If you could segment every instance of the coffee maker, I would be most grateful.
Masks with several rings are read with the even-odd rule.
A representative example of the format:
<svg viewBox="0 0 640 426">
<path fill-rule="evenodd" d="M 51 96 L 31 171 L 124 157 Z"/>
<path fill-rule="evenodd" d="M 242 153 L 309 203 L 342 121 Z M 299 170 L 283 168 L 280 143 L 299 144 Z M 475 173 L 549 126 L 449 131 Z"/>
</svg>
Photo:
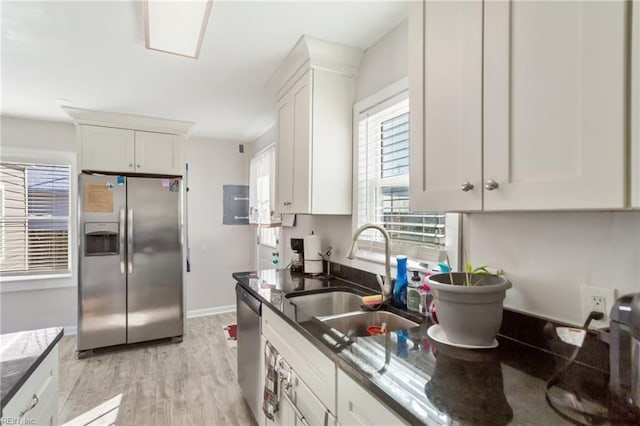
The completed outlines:
<svg viewBox="0 0 640 426">
<path fill-rule="evenodd" d="M 293 253 L 290 269 L 290 273 L 298 273 L 302 274 L 304 271 L 304 239 L 300 238 L 291 238 L 290 242 Z"/>
</svg>

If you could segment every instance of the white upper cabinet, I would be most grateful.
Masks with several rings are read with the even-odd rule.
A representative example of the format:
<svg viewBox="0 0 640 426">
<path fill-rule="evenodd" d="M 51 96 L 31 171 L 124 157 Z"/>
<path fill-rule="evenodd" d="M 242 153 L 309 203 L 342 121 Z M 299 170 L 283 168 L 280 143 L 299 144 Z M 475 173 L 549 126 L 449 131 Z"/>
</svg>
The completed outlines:
<svg viewBox="0 0 640 426">
<path fill-rule="evenodd" d="M 325 214 L 350 214 L 352 207 L 352 112 L 355 90 L 355 78 L 362 54 L 360 49 L 335 44 L 303 36 L 278 69 L 267 85 L 276 95 L 278 138 L 276 145 L 277 152 L 276 177 L 276 211 L 280 213 Z"/>
<path fill-rule="evenodd" d="M 495 190 L 485 191 L 485 210 L 540 209 L 625 208 L 626 175 L 625 158 L 627 98 L 627 6 L 624 1 L 517 1 L 485 2 L 484 101 L 484 182 L 492 180 L 499 185 Z"/>
<path fill-rule="evenodd" d="M 82 127 L 81 148 L 81 164 L 82 170 L 113 172 L 126 172 L 177 175 L 181 174 L 181 155 L 180 136 L 176 135 L 85 125 Z"/>
<path fill-rule="evenodd" d="M 81 161 L 83 170 L 104 171 L 110 171 L 135 172 L 135 133 L 133 130 L 84 125 L 81 131 Z"/>
<path fill-rule="evenodd" d="M 276 178 L 278 190 L 276 194 L 276 209 L 285 212 L 294 212 L 299 213 L 308 212 L 310 208 L 310 166 L 311 118 L 311 103 L 313 80 L 313 69 L 308 71 L 277 104 L 278 115 L 277 171 Z"/>
<path fill-rule="evenodd" d="M 410 191 L 411 209 L 417 211 L 478 210 L 482 208 L 482 19 L 483 4 L 478 1 L 423 2 L 411 2 L 409 26 L 411 47 L 409 80 L 410 96 Z"/>
<path fill-rule="evenodd" d="M 181 174 L 181 168 L 180 135 L 135 131 L 135 171 L 140 173 L 161 174 L 173 174 L 177 175 Z"/>
<path fill-rule="evenodd" d="M 605 2 L 575 1 L 507 1 L 427 2 L 413 5 L 410 17 L 411 52 L 417 55 L 410 67 L 412 126 L 412 161 L 411 166 L 412 210 L 530 210 L 613 209 L 627 207 L 627 171 L 625 154 L 628 140 L 629 45 L 628 6 L 626 2 L 613 0 Z"/>
<path fill-rule="evenodd" d="M 184 174 L 183 165 L 185 161 L 185 137 L 193 123 L 116 113 L 97 111 L 68 107 L 62 107 L 73 119 L 77 127 L 78 144 L 77 149 L 79 170 L 88 171 L 126 173 L 139 173 L 177 176 Z"/>
</svg>

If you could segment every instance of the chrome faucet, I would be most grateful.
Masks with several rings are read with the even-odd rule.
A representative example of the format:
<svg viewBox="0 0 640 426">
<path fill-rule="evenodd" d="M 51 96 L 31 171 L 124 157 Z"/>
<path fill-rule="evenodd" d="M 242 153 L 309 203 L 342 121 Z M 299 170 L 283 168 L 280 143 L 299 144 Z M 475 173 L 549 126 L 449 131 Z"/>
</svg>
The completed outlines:
<svg viewBox="0 0 640 426">
<path fill-rule="evenodd" d="M 362 232 L 368 229 L 375 229 L 381 232 L 385 240 L 385 276 L 384 283 L 378 274 L 377 276 L 377 280 L 380 287 L 383 298 L 383 302 L 388 301 L 391 297 L 392 290 L 391 287 L 390 258 L 390 237 L 386 229 L 379 225 L 373 224 L 365 224 L 356 230 L 353 236 L 351 248 L 347 256 L 350 259 L 355 259 L 355 252 L 357 245 L 357 241 Z"/>
</svg>

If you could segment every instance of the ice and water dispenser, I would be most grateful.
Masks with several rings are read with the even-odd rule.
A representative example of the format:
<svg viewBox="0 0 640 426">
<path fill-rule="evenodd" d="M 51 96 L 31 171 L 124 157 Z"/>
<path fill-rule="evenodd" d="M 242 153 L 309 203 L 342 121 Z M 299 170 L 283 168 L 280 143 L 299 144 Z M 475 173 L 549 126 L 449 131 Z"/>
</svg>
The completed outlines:
<svg viewBox="0 0 640 426">
<path fill-rule="evenodd" d="M 84 246 L 85 250 L 84 256 L 93 256 L 118 255 L 120 250 L 119 243 L 119 225 L 117 222 L 111 223 L 100 222 L 98 223 L 85 223 L 84 236 L 85 242 Z"/>
</svg>

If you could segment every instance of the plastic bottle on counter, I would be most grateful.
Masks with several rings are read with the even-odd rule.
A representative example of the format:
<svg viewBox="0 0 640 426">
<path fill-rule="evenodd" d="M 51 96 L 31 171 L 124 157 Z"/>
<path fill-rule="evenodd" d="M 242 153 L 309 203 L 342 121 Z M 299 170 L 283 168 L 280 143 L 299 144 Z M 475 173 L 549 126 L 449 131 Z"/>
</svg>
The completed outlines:
<svg viewBox="0 0 640 426">
<path fill-rule="evenodd" d="M 408 284 L 407 277 L 407 257 L 402 255 L 396 257 L 397 263 L 397 276 L 396 281 L 394 285 L 393 292 L 393 305 L 398 308 L 403 309 L 407 309 L 407 288 Z"/>
<path fill-rule="evenodd" d="M 412 271 L 413 274 L 407 289 L 407 309 L 411 311 L 417 312 L 421 312 L 420 308 L 422 300 L 423 286 L 419 275 L 419 271 Z"/>
<path fill-rule="evenodd" d="M 425 275 L 423 282 L 419 309 L 420 313 L 428 317 L 431 316 L 431 306 L 433 303 L 433 296 L 431 292 L 430 288 L 428 284 L 428 278 L 432 273 L 428 271 Z"/>
</svg>

